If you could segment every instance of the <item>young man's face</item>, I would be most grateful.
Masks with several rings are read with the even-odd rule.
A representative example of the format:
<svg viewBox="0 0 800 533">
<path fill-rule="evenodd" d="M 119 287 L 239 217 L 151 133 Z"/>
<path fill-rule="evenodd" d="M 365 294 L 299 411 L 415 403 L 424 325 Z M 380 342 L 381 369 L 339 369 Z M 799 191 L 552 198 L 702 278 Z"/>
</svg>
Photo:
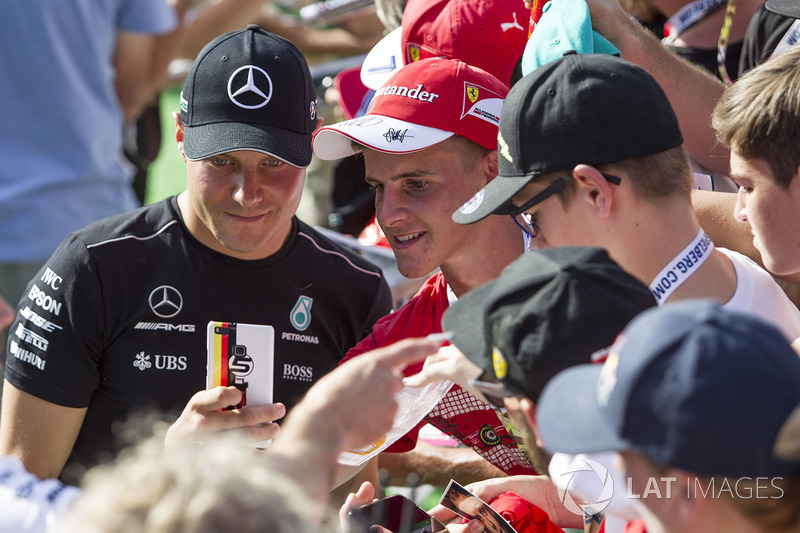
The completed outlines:
<svg viewBox="0 0 800 533">
<path fill-rule="evenodd" d="M 243 259 L 261 259 L 269 256 L 280 250 L 291 230 L 291 222 L 299 204 L 303 188 L 305 169 L 295 167 L 263 153 L 251 151 L 235 151 L 199 161 L 187 161 L 187 196 L 190 207 L 183 215 L 190 232 L 205 245 L 224 254 Z"/>
<path fill-rule="evenodd" d="M 769 165 L 763 160 L 749 160 L 741 157 L 733 147 L 730 156 L 731 177 L 740 185 L 734 215 L 737 220 L 749 222 L 753 236 L 754 246 L 760 251 L 765 267 L 774 274 L 783 275 L 800 271 L 800 218 L 797 213 L 800 208 L 800 179 L 796 174 L 787 189 L 780 187 L 775 181 Z"/>
<path fill-rule="evenodd" d="M 476 231 L 475 226 L 455 224 L 452 219 L 452 214 L 486 184 L 485 157 L 465 171 L 460 153 L 442 145 L 451 141 L 447 140 L 424 150 L 408 154 L 388 154 L 365 149 L 366 182 L 375 190 L 376 216 L 394 252 L 400 273 L 409 278 L 421 277 L 430 273 L 438 267 L 445 269 L 449 265 L 457 265 L 460 258 L 476 252 L 470 248 L 471 237 Z"/>
</svg>

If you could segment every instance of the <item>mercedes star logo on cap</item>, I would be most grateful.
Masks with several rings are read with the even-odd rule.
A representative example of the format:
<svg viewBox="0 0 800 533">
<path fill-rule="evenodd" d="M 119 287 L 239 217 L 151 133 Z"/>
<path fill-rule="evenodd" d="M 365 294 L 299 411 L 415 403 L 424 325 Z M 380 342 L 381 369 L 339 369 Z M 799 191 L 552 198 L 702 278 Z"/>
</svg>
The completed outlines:
<svg viewBox="0 0 800 533">
<path fill-rule="evenodd" d="M 261 68 L 253 65 L 247 65 L 241 67 L 234 72 L 229 79 L 228 84 L 228 95 L 231 101 L 236 105 L 242 108 L 249 109 L 257 109 L 262 107 L 268 103 L 272 96 L 272 81 L 269 75 Z M 246 79 L 239 73 L 246 71 Z M 235 91 L 232 87 L 238 87 Z"/>
</svg>

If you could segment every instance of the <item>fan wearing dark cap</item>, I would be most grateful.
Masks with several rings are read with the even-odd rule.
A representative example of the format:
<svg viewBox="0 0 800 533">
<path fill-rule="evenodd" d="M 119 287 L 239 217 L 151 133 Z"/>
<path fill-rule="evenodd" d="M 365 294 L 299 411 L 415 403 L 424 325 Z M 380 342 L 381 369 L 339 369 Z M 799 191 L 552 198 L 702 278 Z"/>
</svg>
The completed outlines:
<svg viewBox="0 0 800 533">
<path fill-rule="evenodd" d="M 511 217 L 527 232 L 535 249 L 574 244 L 604 247 L 622 267 L 648 286 L 660 305 L 686 298 L 712 298 L 729 308 L 755 314 L 775 324 L 791 342 L 800 336 L 800 313 L 766 271 L 741 253 L 716 247 L 700 226 L 690 201 L 691 173 L 675 115 L 662 89 L 648 73 L 631 63 L 611 55 L 566 53 L 562 58 L 536 69 L 513 87 L 507 98 L 500 123 L 499 142 L 499 175 L 452 216 L 457 223 L 470 224 L 490 215 Z"/>
<path fill-rule="evenodd" d="M 443 316 L 443 329 L 451 334 L 451 346 L 440 349 L 440 353 L 429 357 L 420 373 L 405 379 L 408 386 L 418 386 L 440 379 L 451 379 L 508 414 L 500 417 L 521 442 L 524 451 L 538 472 L 546 473 L 550 457 L 537 445 L 534 433 L 536 403 L 547 382 L 560 371 L 571 366 L 602 360 L 617 335 L 638 314 L 655 306 L 655 299 L 646 286 L 624 271 L 600 248 L 566 246 L 524 255 L 509 265 L 499 277 L 463 295 Z M 571 513 L 560 505 L 550 508 L 538 494 L 556 493 L 555 487 L 531 476 L 513 476 L 471 485 L 477 495 L 489 501 L 506 491 L 517 492 L 549 512 L 551 519 L 562 527 L 582 527 L 582 517 Z M 446 510 L 437 508 L 436 513 L 443 519 L 451 518 Z"/>
<path fill-rule="evenodd" d="M 581 365 L 562 371 L 546 385 L 537 407 L 538 432 L 547 451 L 573 453 L 614 452 L 614 460 L 623 470 L 623 485 L 613 484 L 613 494 L 620 492 L 639 509 L 647 530 L 671 533 L 716 532 L 799 532 L 800 528 L 800 358 L 775 328 L 752 316 L 726 311 L 711 300 L 692 300 L 647 311 L 632 321 L 614 344 L 604 365 Z"/>
<path fill-rule="evenodd" d="M 187 77 L 180 97 L 180 116 L 176 118 L 176 142 L 187 168 L 187 189 L 177 197 L 93 224 L 70 235 L 30 283 L 18 309 L 18 320 L 10 337 L 0 436 L 0 453 L 19 456 L 29 471 L 43 478 L 60 476 L 74 482 L 85 468 L 114 453 L 114 423 L 141 408 L 182 415 L 169 432 L 173 438 L 190 438 L 195 430 L 241 428 L 256 440 L 269 439 L 278 430 L 274 421 L 290 409 L 319 378 L 337 366 L 344 353 L 369 332 L 376 320 L 390 311 L 391 295 L 379 268 L 326 239 L 295 216 L 311 154 L 312 131 L 318 126 L 316 94 L 306 61 L 293 43 L 253 26 L 217 37 L 200 52 Z M 211 321 L 265 325 L 274 328 L 274 404 L 222 411 L 224 407 L 238 404 L 244 395 L 232 387 L 206 390 L 206 325 Z"/>
</svg>

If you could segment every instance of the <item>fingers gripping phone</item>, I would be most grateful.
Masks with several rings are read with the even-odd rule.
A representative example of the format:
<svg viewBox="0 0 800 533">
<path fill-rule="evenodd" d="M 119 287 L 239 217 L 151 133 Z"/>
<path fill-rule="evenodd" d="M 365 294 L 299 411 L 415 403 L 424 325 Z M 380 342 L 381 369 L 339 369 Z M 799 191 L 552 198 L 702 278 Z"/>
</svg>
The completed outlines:
<svg viewBox="0 0 800 533">
<path fill-rule="evenodd" d="M 445 526 L 418 506 L 411 500 L 402 495 L 397 494 L 351 510 L 348 517 L 369 531 L 389 531 L 395 533 L 437 533 L 446 531 Z"/>
</svg>

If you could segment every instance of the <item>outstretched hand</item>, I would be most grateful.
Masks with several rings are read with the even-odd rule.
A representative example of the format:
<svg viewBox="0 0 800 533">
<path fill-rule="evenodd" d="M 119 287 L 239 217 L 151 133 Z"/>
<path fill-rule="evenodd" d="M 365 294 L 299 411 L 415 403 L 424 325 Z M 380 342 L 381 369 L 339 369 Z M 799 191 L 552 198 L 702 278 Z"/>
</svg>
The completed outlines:
<svg viewBox="0 0 800 533">
<path fill-rule="evenodd" d="M 483 398 L 477 391 L 471 390 L 470 381 L 477 378 L 482 374 L 483 370 L 471 361 L 455 346 L 451 345 L 442 347 L 434 354 L 426 358 L 423 368 L 419 373 L 406 377 L 403 381 L 406 386 L 415 387 L 421 387 L 436 381 L 447 380 L 452 381 L 467 391 L 480 398 Z"/>
<path fill-rule="evenodd" d="M 309 391 L 304 399 L 294 410 L 287 424 L 292 424 L 287 429 L 297 439 L 313 435 L 327 447 L 340 450 L 352 449 L 367 445 L 382 437 L 391 428 L 398 405 L 395 395 L 403 389 L 402 370 L 406 365 L 421 361 L 436 351 L 441 344 L 441 340 L 429 339 L 406 339 L 390 346 L 365 353 L 342 364 L 337 369 L 321 378 Z"/>
</svg>

